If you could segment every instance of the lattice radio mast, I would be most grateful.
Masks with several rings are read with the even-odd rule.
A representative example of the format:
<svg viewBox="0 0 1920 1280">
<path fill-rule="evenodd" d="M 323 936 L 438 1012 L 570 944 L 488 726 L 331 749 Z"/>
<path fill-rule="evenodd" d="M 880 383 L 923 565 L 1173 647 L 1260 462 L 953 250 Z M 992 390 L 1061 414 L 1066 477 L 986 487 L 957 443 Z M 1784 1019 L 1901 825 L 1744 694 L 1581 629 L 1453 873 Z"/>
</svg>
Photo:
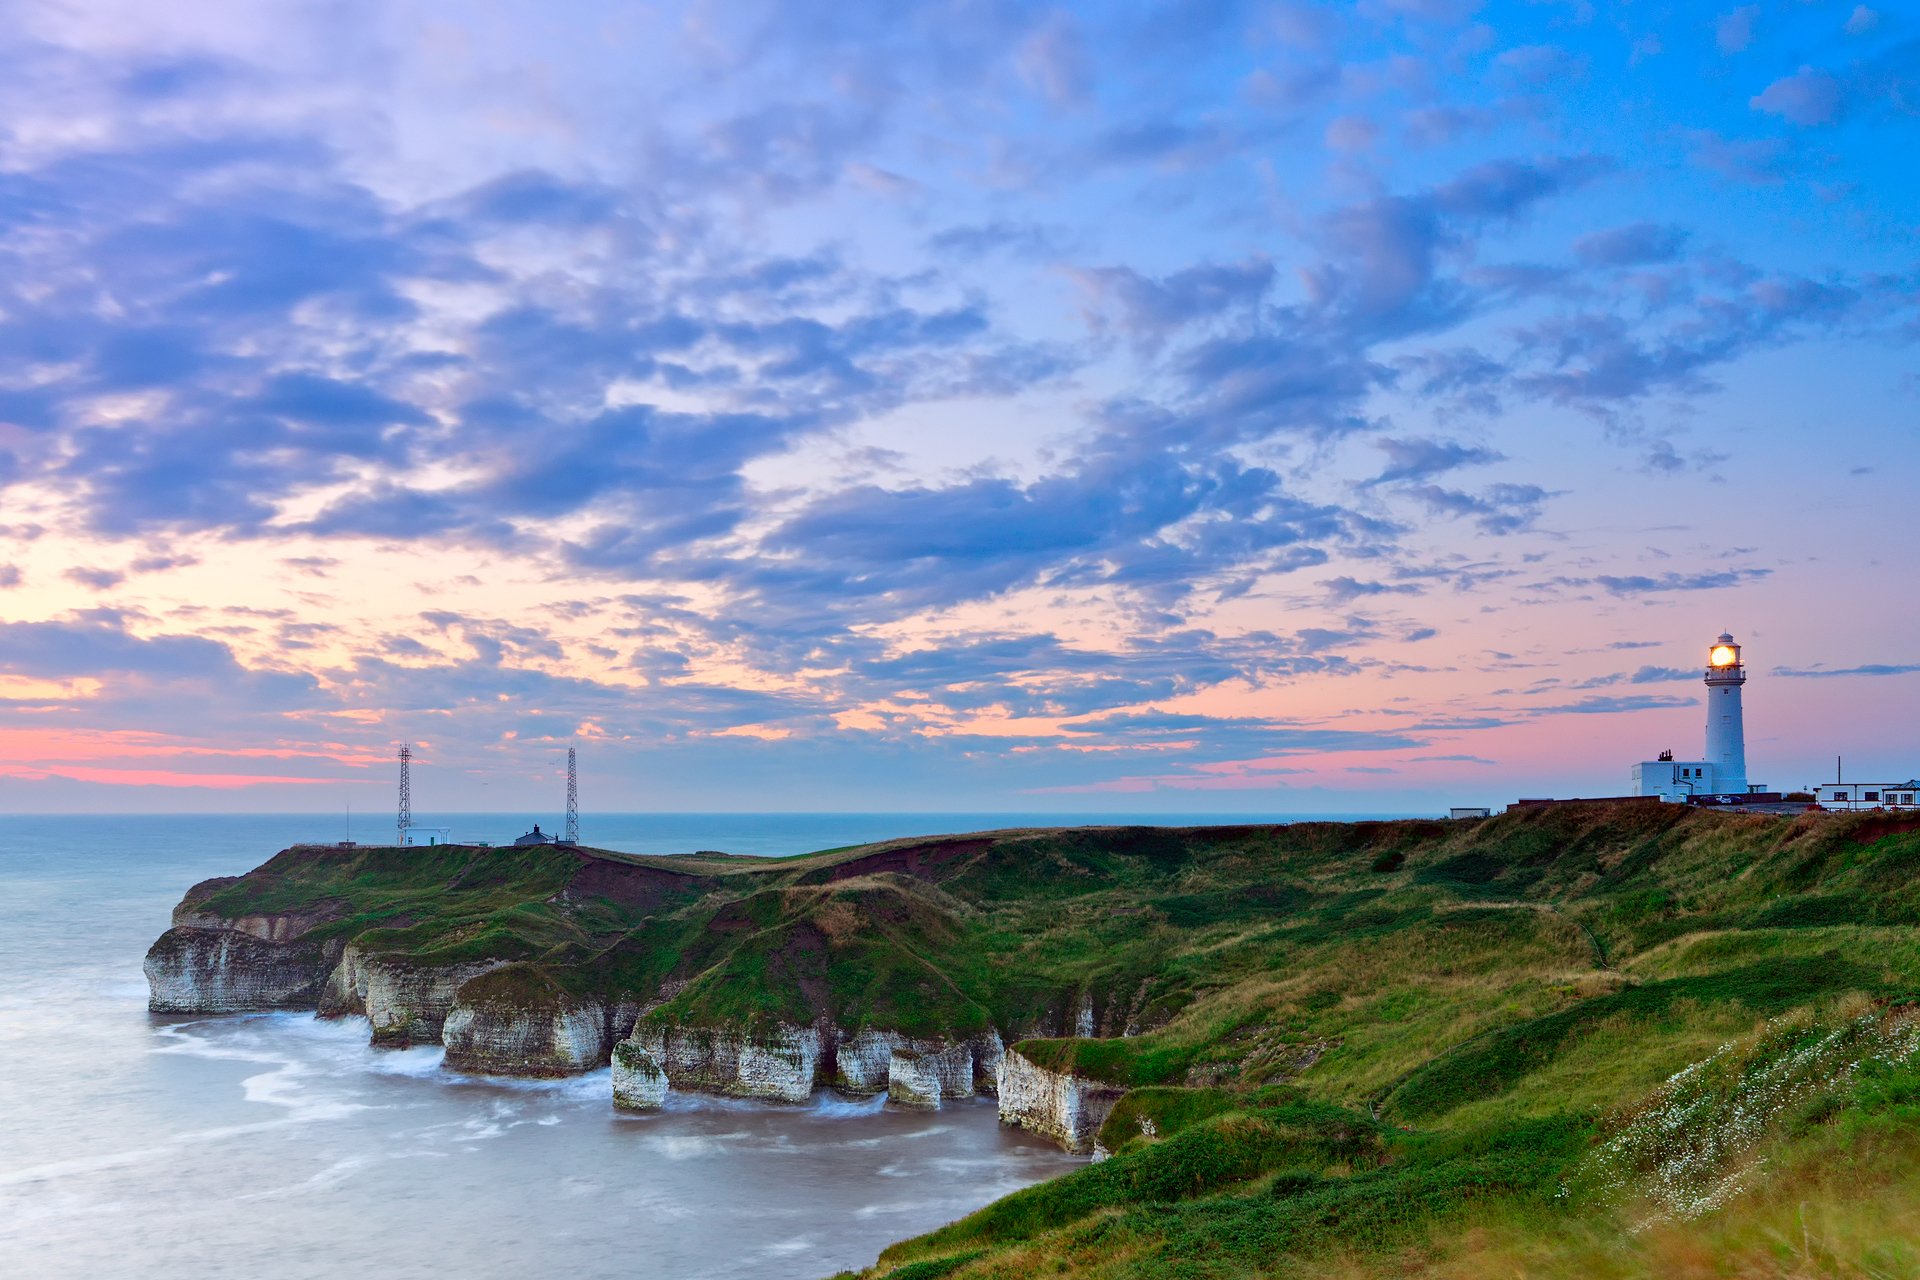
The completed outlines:
<svg viewBox="0 0 1920 1280">
<path fill-rule="evenodd" d="M 577 782 L 577 769 L 576 748 L 569 747 L 567 754 L 567 792 L 564 839 L 567 844 L 577 844 L 579 839 L 579 824 Z"/>
<path fill-rule="evenodd" d="M 398 834 L 397 844 L 405 845 L 407 832 L 412 824 L 410 785 L 410 771 L 411 751 L 410 744 L 401 744 L 398 751 L 399 767 L 398 814 L 397 822 Z"/>
</svg>

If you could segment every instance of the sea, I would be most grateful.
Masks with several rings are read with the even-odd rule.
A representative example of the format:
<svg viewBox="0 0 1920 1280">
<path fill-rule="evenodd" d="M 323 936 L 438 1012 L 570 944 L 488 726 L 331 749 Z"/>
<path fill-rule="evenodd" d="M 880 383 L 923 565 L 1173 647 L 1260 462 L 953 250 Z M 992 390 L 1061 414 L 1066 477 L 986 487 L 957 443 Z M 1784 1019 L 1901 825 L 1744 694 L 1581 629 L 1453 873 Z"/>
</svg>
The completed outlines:
<svg viewBox="0 0 1920 1280">
<path fill-rule="evenodd" d="M 243 873 L 290 843 L 341 839 L 341 817 L 308 815 L 9 816 L 0 830 L 0 1277 L 179 1280 L 231 1277 L 563 1277 L 680 1280 L 823 1276 L 872 1264 L 881 1249 L 1085 1161 L 999 1122 L 991 1099 L 916 1111 L 821 1091 L 806 1105 L 761 1104 L 673 1093 L 659 1113 L 617 1113 L 605 1070 L 554 1083 L 482 1078 L 448 1072 L 439 1049 L 373 1050 L 365 1020 L 321 1021 L 301 1012 L 186 1018 L 148 1014 L 141 960 L 187 887 L 207 877 Z M 631 852 L 787 855 L 912 834 L 1103 822 L 1220 823 L 1284 818 L 1009 814 L 595 814 L 583 824 L 582 843 Z M 419 823 L 450 826 L 456 839 L 510 840 L 526 827 L 505 815 L 419 815 Z"/>
</svg>

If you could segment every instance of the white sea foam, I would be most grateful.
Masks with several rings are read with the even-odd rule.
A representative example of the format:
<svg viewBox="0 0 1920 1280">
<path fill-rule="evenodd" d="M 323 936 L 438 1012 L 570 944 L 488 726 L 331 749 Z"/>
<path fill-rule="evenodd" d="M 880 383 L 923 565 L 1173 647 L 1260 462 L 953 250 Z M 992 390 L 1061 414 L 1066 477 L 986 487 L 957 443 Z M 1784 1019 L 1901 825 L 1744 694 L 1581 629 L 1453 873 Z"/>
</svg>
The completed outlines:
<svg viewBox="0 0 1920 1280">
<path fill-rule="evenodd" d="M 236 1199 L 245 1202 L 266 1201 L 335 1187 L 345 1182 L 353 1175 L 374 1164 L 382 1157 L 362 1156 L 339 1159 L 306 1179 L 287 1185 L 240 1195 Z"/>
<path fill-rule="evenodd" d="M 875 1115 L 884 1110 L 888 1098 L 883 1094 L 870 1097 L 852 1097 L 823 1090 L 816 1093 L 807 1108 L 812 1114 L 830 1117 L 855 1117 Z"/>
<path fill-rule="evenodd" d="M 947 1202 L 935 1199 L 921 1199 L 905 1201 L 870 1202 L 853 1210 L 851 1216 L 857 1219 L 866 1220 L 884 1216 L 907 1214 L 923 1214 L 943 1208 Z"/>
<path fill-rule="evenodd" d="M 816 1247 L 815 1237 L 808 1235 L 803 1235 L 771 1243 L 762 1247 L 758 1252 L 760 1256 L 775 1257 L 786 1257 L 808 1252 Z"/>
</svg>

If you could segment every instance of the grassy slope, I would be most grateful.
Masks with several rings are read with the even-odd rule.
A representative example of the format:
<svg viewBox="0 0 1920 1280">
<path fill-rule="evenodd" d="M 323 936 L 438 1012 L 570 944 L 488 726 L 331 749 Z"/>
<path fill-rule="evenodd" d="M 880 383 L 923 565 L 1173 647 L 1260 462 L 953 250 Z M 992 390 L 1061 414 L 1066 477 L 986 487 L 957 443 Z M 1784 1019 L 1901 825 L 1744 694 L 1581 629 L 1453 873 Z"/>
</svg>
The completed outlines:
<svg viewBox="0 0 1920 1280">
<path fill-rule="evenodd" d="M 599 859 L 563 851 L 292 852 L 205 900 L 223 914 L 335 904 L 332 929 L 428 961 L 485 952 L 519 958 L 568 989 L 646 994 L 667 977 L 687 983 L 654 1017 L 701 1023 L 826 1017 L 922 1032 L 1067 1025 L 1082 999 L 1092 1000 L 1103 1038 L 1026 1040 L 1020 1049 L 1037 1060 L 1135 1088 L 1102 1132 L 1116 1159 L 1025 1192 L 890 1252 L 876 1276 L 1235 1277 L 1343 1267 L 1629 1275 L 1675 1273 L 1687 1240 L 1742 1239 L 1763 1253 L 1786 1202 L 1750 1195 L 1703 1224 L 1624 1235 L 1632 1200 L 1582 1191 L 1578 1173 L 1631 1109 L 1671 1075 L 1770 1018 L 1820 1019 L 1920 990 L 1920 834 L 1873 814 L 1779 819 L 1657 806 L 1592 806 L 1517 812 L 1484 822 L 1018 832 L 890 843 L 791 859 Z M 1898 1080 L 1771 1134 L 1780 1186 L 1868 1188 L 1855 1203 L 1812 1203 L 1836 1222 L 1901 1221 L 1900 1197 L 1920 1188 L 1903 1084 Z M 1872 1135 L 1851 1182 L 1829 1174 L 1837 1125 Z M 648 890 L 607 889 L 604 864 L 639 868 Z"/>
<path fill-rule="evenodd" d="M 1445 834 L 1413 833 L 1403 861 L 1388 835 L 1359 828 L 1304 839 L 1291 883 L 1313 897 L 1276 919 L 1200 931 L 1212 975 L 1165 1029 L 1120 1041 L 1029 1041 L 1029 1056 L 1135 1087 L 1102 1131 L 1117 1158 L 1014 1196 L 933 1234 L 893 1247 L 874 1276 L 1229 1277 L 1304 1274 L 1568 1275 L 1920 1275 L 1912 1198 L 1920 1189 L 1920 1076 L 1905 1059 L 1804 1081 L 1775 1114 L 1754 1104 L 1684 1176 L 1710 1180 L 1762 1157 L 1748 1192 L 1695 1222 L 1669 1222 L 1642 1195 L 1680 1175 L 1651 1163 L 1602 1188 L 1585 1171 L 1666 1078 L 1765 1025 L 1805 1026 L 1808 1039 L 1920 992 L 1920 835 L 1883 817 L 1772 819 L 1648 807 L 1520 812 Z M 1747 1067 L 1756 1080 L 1785 1069 L 1778 1049 Z"/>
</svg>

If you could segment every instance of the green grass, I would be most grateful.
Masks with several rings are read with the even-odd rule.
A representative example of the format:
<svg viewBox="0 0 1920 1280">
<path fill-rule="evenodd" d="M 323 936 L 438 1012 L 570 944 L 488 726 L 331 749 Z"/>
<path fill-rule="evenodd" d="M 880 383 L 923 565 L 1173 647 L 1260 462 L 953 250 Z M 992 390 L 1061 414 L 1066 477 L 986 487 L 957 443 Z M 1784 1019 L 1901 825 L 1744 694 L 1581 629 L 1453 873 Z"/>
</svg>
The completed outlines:
<svg viewBox="0 0 1920 1280">
<path fill-rule="evenodd" d="M 487 979 L 488 998 L 536 1004 L 595 995 L 646 1002 L 674 983 L 650 1018 L 698 1029 L 823 1021 L 934 1036 L 998 1029 L 1035 1063 L 1126 1088 L 1100 1136 L 1115 1158 L 1015 1196 L 890 1252 L 875 1276 L 1253 1277 L 1344 1269 L 1503 1266 L 1508 1256 L 1600 1273 L 1660 1254 L 1653 1235 L 1625 1235 L 1627 1207 L 1578 1202 L 1581 1163 L 1672 1076 L 1771 1019 L 1821 1019 L 1920 990 L 1920 823 L 1878 815 L 1767 817 L 1655 805 L 1581 805 L 1517 811 L 1484 821 L 1016 831 L 893 841 L 791 858 L 637 858 L 567 850 L 288 850 L 248 876 L 197 888 L 192 905 L 219 916 L 295 914 L 309 937 L 436 965 L 490 957 L 518 962 Z M 1920 1084 L 1892 1068 L 1863 1075 L 1773 1136 L 1782 1170 L 1856 1131 L 1887 1185 L 1920 1188 Z M 1472 1222 L 1499 1246 L 1460 1245 L 1457 1224 Z M 1089 1002 L 1097 1035 L 1071 1034 Z"/>
</svg>

